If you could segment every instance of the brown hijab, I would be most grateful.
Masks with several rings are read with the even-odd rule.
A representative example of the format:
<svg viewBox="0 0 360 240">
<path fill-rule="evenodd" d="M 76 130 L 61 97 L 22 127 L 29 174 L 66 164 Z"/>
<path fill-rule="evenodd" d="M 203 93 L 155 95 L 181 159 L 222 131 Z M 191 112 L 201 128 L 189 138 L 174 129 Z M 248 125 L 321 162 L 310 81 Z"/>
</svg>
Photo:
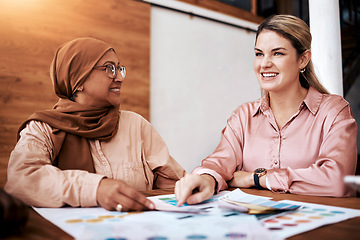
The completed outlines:
<svg viewBox="0 0 360 240">
<path fill-rule="evenodd" d="M 60 98 L 53 108 L 54 109 L 36 112 L 27 119 L 20 127 L 18 133 L 18 138 L 20 138 L 20 132 L 26 125 L 29 121 L 36 120 L 44 122 L 50 125 L 53 129 L 51 136 L 54 146 L 54 154 L 55 158 L 52 162 L 53 165 L 58 167 L 63 170 L 70 169 L 74 169 L 85 170 L 91 172 L 95 172 L 94 164 L 91 155 L 89 143 L 87 139 L 110 140 L 117 132 L 119 121 L 119 106 L 103 107 L 104 108 L 82 105 L 70 100 L 78 87 L 82 85 L 89 75 L 93 68 L 106 52 L 112 49 L 108 44 L 99 40 L 92 38 L 79 38 L 66 43 L 59 47 L 56 52 L 50 68 L 50 74 L 56 95 Z"/>
</svg>

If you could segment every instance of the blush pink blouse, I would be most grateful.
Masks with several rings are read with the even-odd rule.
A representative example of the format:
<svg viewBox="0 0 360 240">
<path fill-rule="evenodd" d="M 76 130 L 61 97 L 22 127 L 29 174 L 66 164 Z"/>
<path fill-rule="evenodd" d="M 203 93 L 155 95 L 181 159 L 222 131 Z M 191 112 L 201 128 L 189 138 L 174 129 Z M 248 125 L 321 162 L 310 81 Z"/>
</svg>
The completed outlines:
<svg viewBox="0 0 360 240">
<path fill-rule="evenodd" d="M 268 169 L 267 182 L 273 192 L 288 192 L 298 194 L 341 197 L 355 195 L 354 191 L 345 185 L 343 179 L 345 175 L 354 175 L 356 167 L 357 157 L 356 137 L 357 127 L 349 105 L 341 96 L 322 94 L 313 88 L 310 88 L 297 113 L 280 129 L 278 128 L 266 95 L 258 101 L 243 104 L 234 111 L 223 130 L 220 143 L 213 153 L 202 161 L 202 165 L 192 172 L 199 174 L 208 173 L 215 177 L 218 182 L 218 190 L 227 189 L 227 182 L 233 178 L 233 173 L 240 170 L 249 172 L 253 172 L 256 168 L 262 167 Z"/>
</svg>

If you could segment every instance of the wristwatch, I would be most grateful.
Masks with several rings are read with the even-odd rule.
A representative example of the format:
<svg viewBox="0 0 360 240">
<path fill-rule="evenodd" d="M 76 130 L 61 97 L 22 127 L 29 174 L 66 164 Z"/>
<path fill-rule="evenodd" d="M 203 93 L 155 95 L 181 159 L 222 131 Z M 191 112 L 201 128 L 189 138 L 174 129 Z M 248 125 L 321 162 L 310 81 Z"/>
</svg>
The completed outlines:
<svg viewBox="0 0 360 240">
<path fill-rule="evenodd" d="M 259 180 L 260 177 L 266 175 L 267 171 L 265 168 L 258 168 L 254 170 L 254 181 L 255 187 L 259 189 L 263 189 L 264 188 L 260 185 Z"/>
</svg>

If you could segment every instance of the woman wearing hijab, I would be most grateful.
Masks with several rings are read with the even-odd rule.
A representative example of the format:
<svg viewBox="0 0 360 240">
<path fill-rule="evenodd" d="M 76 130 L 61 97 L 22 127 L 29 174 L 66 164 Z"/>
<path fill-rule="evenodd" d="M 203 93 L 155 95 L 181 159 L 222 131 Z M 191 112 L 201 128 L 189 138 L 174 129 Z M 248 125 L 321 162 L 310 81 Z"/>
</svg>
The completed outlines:
<svg viewBox="0 0 360 240">
<path fill-rule="evenodd" d="M 120 91 L 126 75 L 126 68 L 121 66 L 114 49 L 105 42 L 92 38 L 79 38 L 64 44 L 58 48 L 51 65 L 50 72 L 55 92 L 59 99 L 53 109 L 35 113 L 20 126 L 18 133 L 18 142 L 10 156 L 8 168 L 8 180 L 4 189 L 29 205 L 40 207 L 60 207 L 66 205 L 77 207 L 101 206 L 108 210 L 116 210 L 121 211 L 153 209 L 154 204 L 138 191 L 172 187 L 185 173 L 184 169 L 170 156 L 165 143 L 149 122 L 136 113 L 120 110 Z"/>
</svg>

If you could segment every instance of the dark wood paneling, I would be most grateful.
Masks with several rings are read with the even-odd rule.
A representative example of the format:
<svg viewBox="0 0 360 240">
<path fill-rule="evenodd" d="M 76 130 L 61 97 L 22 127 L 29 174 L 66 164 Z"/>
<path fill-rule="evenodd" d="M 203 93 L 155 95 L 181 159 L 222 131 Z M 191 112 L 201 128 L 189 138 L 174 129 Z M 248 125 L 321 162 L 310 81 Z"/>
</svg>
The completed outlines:
<svg viewBox="0 0 360 240">
<path fill-rule="evenodd" d="M 265 19 L 256 15 L 256 8 L 255 1 L 252 1 L 252 9 L 251 11 L 247 11 L 221 2 L 216 0 L 178 0 L 182 2 L 183 2 L 207 9 L 217 12 L 221 13 L 252 22 L 256 23 L 260 23 Z"/>
<path fill-rule="evenodd" d="M 63 43 L 78 37 L 92 36 L 103 40 L 109 43 L 116 49 L 121 61 L 127 68 L 127 78 L 122 90 L 122 99 L 121 108 L 134 111 L 149 119 L 149 90 L 150 72 L 149 67 L 150 55 L 150 5 L 132 0 L 109 0 L 105 1 L 85 0 L 60 1 L 56 0 L 12 0 L 10 1 L 0 1 L 0 187 L 4 186 L 6 179 L 6 169 L 10 153 L 16 143 L 16 132 L 19 124 L 35 111 L 51 108 L 57 100 L 49 75 L 49 67 L 56 49 Z"/>
</svg>

